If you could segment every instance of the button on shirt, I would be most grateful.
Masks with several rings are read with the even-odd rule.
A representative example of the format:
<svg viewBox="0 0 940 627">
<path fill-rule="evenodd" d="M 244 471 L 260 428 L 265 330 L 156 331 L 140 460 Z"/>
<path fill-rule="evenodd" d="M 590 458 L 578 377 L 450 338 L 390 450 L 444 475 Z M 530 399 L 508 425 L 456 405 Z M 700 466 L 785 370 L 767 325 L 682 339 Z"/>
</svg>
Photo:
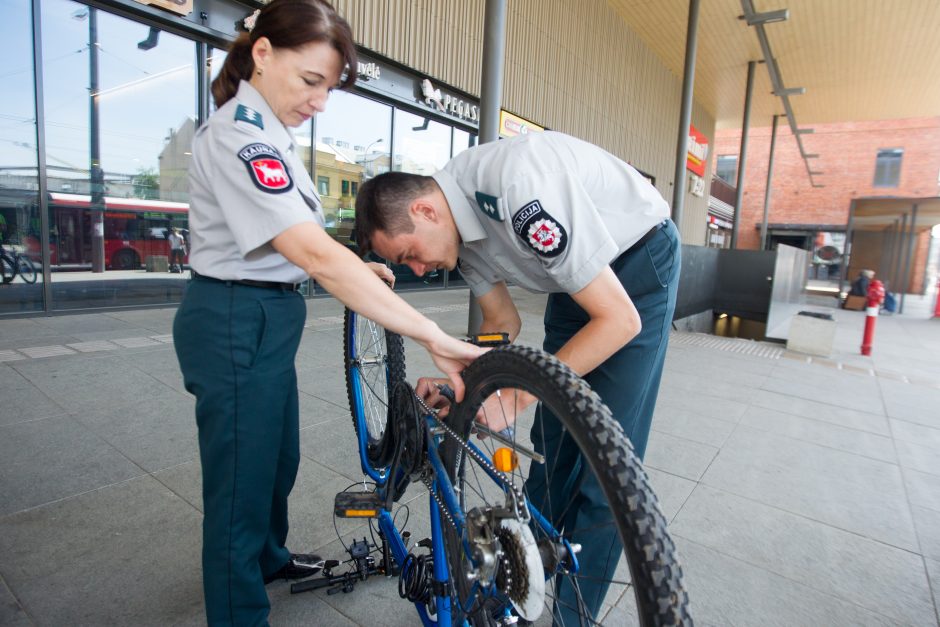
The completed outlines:
<svg viewBox="0 0 940 627">
<path fill-rule="evenodd" d="M 294 283 L 308 279 L 306 272 L 275 251 L 270 241 L 288 228 L 304 222 L 313 222 L 323 227 L 324 219 L 319 197 L 302 161 L 298 156 L 293 135 L 277 118 L 261 94 L 246 81 L 242 81 L 236 95 L 222 106 L 197 132 L 194 139 L 190 172 L 190 219 L 191 238 L 190 265 L 199 274 L 225 280 L 245 279 Z"/>
<path fill-rule="evenodd" d="M 459 269 L 476 296 L 484 295 L 498 282 L 508 280 L 530 291 L 576 293 L 588 285 L 602 270 L 658 223 L 669 217 L 669 207 L 656 189 L 631 166 L 596 146 L 559 132 L 535 133 L 481 145 L 457 155 L 433 176 L 446 197 L 461 238 Z"/>
</svg>

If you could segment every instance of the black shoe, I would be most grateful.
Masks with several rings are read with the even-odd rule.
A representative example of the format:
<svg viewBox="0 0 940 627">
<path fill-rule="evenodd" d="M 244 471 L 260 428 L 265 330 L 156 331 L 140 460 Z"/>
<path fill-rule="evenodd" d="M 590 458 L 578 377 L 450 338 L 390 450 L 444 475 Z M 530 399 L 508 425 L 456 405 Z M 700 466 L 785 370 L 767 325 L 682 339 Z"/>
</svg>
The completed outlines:
<svg viewBox="0 0 940 627">
<path fill-rule="evenodd" d="M 323 567 L 324 561 L 320 556 L 313 554 L 295 554 L 291 553 L 290 558 L 287 563 L 274 573 L 264 577 L 264 584 L 266 585 L 276 580 L 282 579 L 284 580 L 299 579 L 314 575 L 320 571 Z"/>
</svg>

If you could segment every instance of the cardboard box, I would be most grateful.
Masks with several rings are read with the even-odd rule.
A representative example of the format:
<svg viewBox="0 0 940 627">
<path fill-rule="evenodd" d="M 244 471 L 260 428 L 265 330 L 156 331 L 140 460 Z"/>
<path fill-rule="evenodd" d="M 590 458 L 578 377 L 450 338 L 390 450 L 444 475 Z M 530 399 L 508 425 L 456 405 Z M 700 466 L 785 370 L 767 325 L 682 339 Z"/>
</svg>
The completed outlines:
<svg viewBox="0 0 940 627">
<path fill-rule="evenodd" d="M 843 308 L 847 310 L 860 311 L 864 310 L 866 307 L 866 298 L 862 296 L 850 295 L 849 294 L 843 304 Z"/>
</svg>

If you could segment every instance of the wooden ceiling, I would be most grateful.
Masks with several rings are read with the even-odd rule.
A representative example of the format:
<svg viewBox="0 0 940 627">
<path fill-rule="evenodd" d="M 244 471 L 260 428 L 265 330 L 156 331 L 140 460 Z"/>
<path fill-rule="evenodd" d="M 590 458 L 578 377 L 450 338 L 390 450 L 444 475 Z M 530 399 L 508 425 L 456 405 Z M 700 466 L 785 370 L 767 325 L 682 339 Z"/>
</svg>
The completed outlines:
<svg viewBox="0 0 940 627">
<path fill-rule="evenodd" d="M 764 26 L 785 87 L 804 87 L 807 93 L 789 97 L 799 127 L 820 123 L 940 116 L 940 0 L 752 0 L 757 13 L 789 8 L 789 20 Z M 763 60 L 756 29 L 738 17 L 743 13 L 741 0 L 700 0 L 697 53 L 694 98 L 715 116 L 717 129 L 741 127 L 748 60 Z M 607 0 L 629 25 L 678 77 L 683 75 L 689 0 Z M 781 99 L 771 94 L 771 84 L 765 65 L 757 65 L 751 126 L 769 126 L 772 114 L 784 113 Z"/>
</svg>

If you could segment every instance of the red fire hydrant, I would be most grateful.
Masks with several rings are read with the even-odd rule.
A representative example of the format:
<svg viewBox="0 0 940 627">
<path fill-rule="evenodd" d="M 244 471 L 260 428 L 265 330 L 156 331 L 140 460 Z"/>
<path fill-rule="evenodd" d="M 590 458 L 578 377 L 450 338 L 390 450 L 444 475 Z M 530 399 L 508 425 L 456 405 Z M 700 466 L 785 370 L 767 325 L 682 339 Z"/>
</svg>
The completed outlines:
<svg viewBox="0 0 940 627">
<path fill-rule="evenodd" d="M 885 297 L 885 291 L 883 283 L 879 280 L 872 280 L 869 285 L 866 304 L 866 316 L 863 339 L 861 347 L 861 354 L 867 356 L 871 355 L 871 350 L 875 325 L 877 318 L 880 306 L 883 302 Z"/>
</svg>

